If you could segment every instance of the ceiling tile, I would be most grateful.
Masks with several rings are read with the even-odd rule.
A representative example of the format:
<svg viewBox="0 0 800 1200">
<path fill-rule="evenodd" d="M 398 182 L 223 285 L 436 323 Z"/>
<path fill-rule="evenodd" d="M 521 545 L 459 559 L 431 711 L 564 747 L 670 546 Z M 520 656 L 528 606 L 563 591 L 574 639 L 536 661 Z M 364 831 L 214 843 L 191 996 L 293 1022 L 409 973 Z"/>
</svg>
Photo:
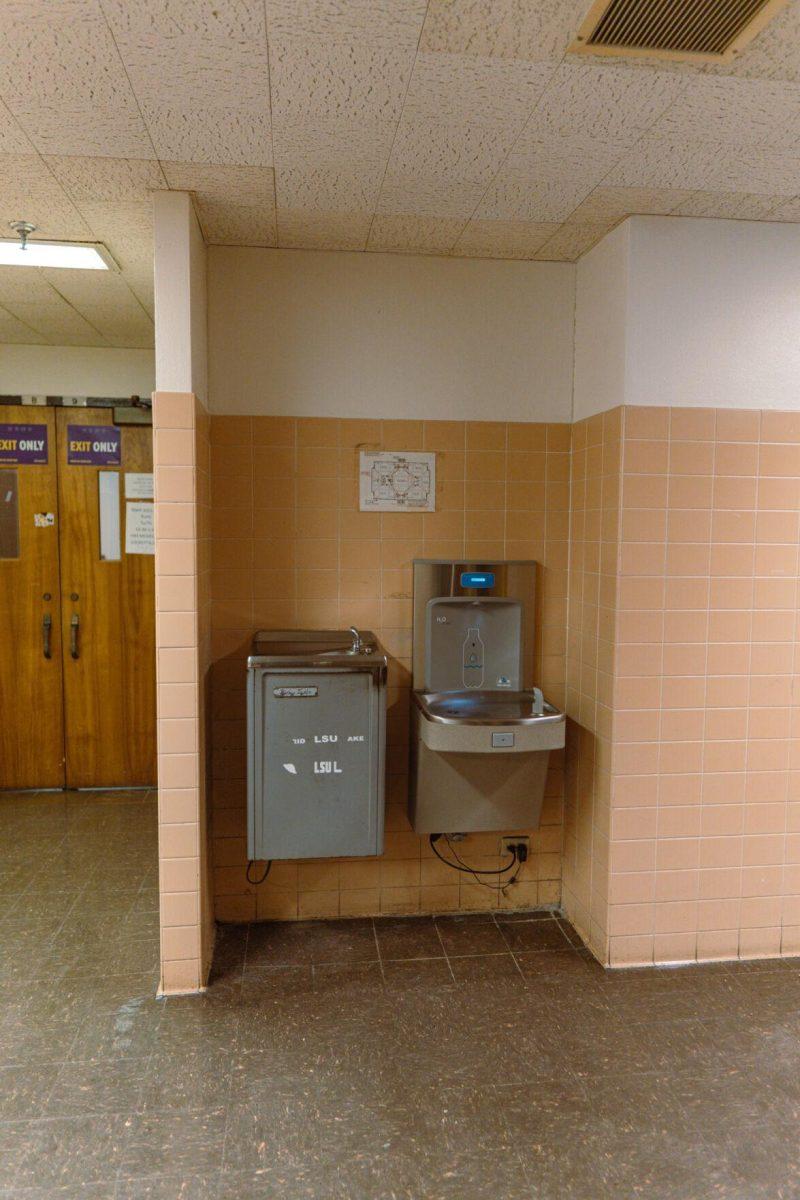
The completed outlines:
<svg viewBox="0 0 800 1200">
<path fill-rule="evenodd" d="M 691 190 L 777 194 L 791 195 L 797 188 L 797 182 L 800 177 L 800 148 L 793 152 L 720 144 L 690 142 L 679 138 L 648 134 L 610 171 L 603 183 L 608 186 L 669 187 Z"/>
<path fill-rule="evenodd" d="M 0 154 L 31 154 L 35 152 L 33 145 L 7 106 L 0 101 Z"/>
<path fill-rule="evenodd" d="M 145 266 L 137 264 L 126 266 L 124 273 L 124 277 L 132 293 L 152 318 L 154 309 L 154 278 L 152 256 Z"/>
<path fill-rule="evenodd" d="M 729 76 L 782 80 L 800 82 L 800 6 L 795 0 L 789 4 L 778 13 L 735 61 L 718 66 L 711 65 L 705 68 L 708 73 Z"/>
<path fill-rule="evenodd" d="M 0 155 L 0 229 L 5 237 L 9 221 L 30 220 L 36 227 L 36 237 L 82 240 L 91 237 L 91 229 L 54 177 L 47 165 L 37 156 Z"/>
<path fill-rule="evenodd" d="M 339 124 L 349 128 L 399 119 L 413 61 L 413 49 L 316 38 L 278 37 L 270 40 L 270 58 L 273 118 L 275 122 Z"/>
<path fill-rule="evenodd" d="M 42 268 L 43 275 L 60 296 L 86 316 L 91 309 L 113 307 L 120 311 L 129 310 L 137 306 L 122 275 L 115 271 L 97 272 L 58 268 Z"/>
<path fill-rule="evenodd" d="M 374 211 L 384 172 L 383 164 L 378 163 L 369 170 L 363 166 L 355 170 L 328 168 L 309 169 L 277 166 L 276 171 L 275 187 L 278 208 L 291 210 L 333 212 L 370 212 Z"/>
<path fill-rule="evenodd" d="M 387 42 L 394 46 L 404 45 L 416 49 L 425 16 L 427 5 L 426 0 L 266 0 L 266 7 L 269 36 L 301 36 L 330 37 L 348 40 L 363 40 L 372 43 Z"/>
<path fill-rule="evenodd" d="M 604 180 L 604 186 L 613 187 L 698 189 L 704 187 L 707 183 L 709 161 L 714 157 L 715 151 L 706 146 L 683 139 L 653 134 L 642 137 L 634 148 L 625 154 Z"/>
<path fill-rule="evenodd" d="M 136 347 L 152 345 L 154 340 L 153 322 L 131 295 L 131 307 L 122 308 L 117 305 L 85 305 L 79 310 L 89 323 L 97 329 L 110 345 Z"/>
<path fill-rule="evenodd" d="M 474 213 L 474 217 L 479 220 L 551 222 L 562 222 L 592 190 L 592 185 L 584 182 L 576 183 L 567 179 L 556 181 L 536 183 L 526 174 L 521 175 L 505 169 L 489 188 Z"/>
<path fill-rule="evenodd" d="M 547 182 L 564 180 L 591 187 L 596 186 L 620 159 L 620 149 L 612 143 L 594 142 L 589 145 L 563 138 L 556 140 L 538 141 L 526 130 L 525 134 L 517 140 L 508 155 L 504 169 L 519 176 L 526 176 L 538 182 Z"/>
<path fill-rule="evenodd" d="M 14 113 L 36 150 L 43 154 L 49 154 L 141 159 L 153 158 L 154 150 L 140 113 L 134 102 L 103 108 L 89 104 L 82 106 L 37 105 L 25 99 L 12 105 Z"/>
<path fill-rule="evenodd" d="M 654 125 L 653 132 L 663 136 L 687 138 L 694 142 L 731 143 L 740 147 L 748 145 L 789 149 L 800 140 L 800 85 L 761 80 L 693 76 L 684 80 L 683 91 Z"/>
<path fill-rule="evenodd" d="M 609 223 L 586 225 L 566 223 L 549 239 L 540 247 L 535 256 L 536 260 L 557 261 L 575 261 L 601 239 L 612 227 Z"/>
<path fill-rule="evenodd" d="M 450 251 L 464 226 L 463 219 L 441 219 L 402 214 L 379 214 L 374 217 L 367 245 L 367 250 L 431 254 L 445 254 Z"/>
<path fill-rule="evenodd" d="M 474 257 L 531 259 L 536 252 L 559 228 L 559 224 L 521 221 L 500 221 L 472 220 L 463 230 L 453 249 L 453 254 Z"/>
<path fill-rule="evenodd" d="M 152 199 L 136 201 L 126 201 L 104 202 L 99 201 L 81 202 L 78 208 L 97 238 L 110 242 L 125 242 L 142 246 L 152 243 L 153 221 L 153 206 Z"/>
<path fill-rule="evenodd" d="M 0 204 L 6 205 L 10 204 L 23 206 L 28 202 L 56 207 L 60 205 L 74 208 L 66 193 L 45 162 L 37 155 L 10 155 L 2 154 L 0 158 Z"/>
<path fill-rule="evenodd" d="M 267 107 L 253 109 L 216 107 L 211 101 L 185 106 L 162 106 L 147 98 L 142 99 L 142 110 L 158 159 L 225 165 L 272 166 L 271 134 L 269 114 Z"/>
<path fill-rule="evenodd" d="M 119 344 L 145 344 L 152 331 L 152 230 L 151 190 L 167 187 L 191 190 L 208 241 L 499 257 L 575 259 L 608 227 L 633 212 L 800 221 L 800 152 L 800 0 L 794 0 L 734 64 L 701 67 L 563 56 L 590 0 L 347 0 L 53 0 L 5 0 L 0 5 L 0 221 L 25 217 L 39 224 L 39 236 L 103 240 L 124 272 L 80 297 L 106 324 L 103 335 Z M 28 297 L 17 282 L 10 300 L 53 307 L 48 283 L 38 275 Z"/>
<path fill-rule="evenodd" d="M 198 199 L 198 214 L 206 241 L 215 244 L 272 246 L 277 245 L 276 216 L 274 207 L 265 204 L 253 205 L 240 204 L 227 201 Z"/>
<path fill-rule="evenodd" d="M 182 0 L 178 3 L 161 0 L 99 0 L 105 17 L 114 34 L 119 37 L 134 33 L 152 33 L 167 37 L 185 35 L 200 37 L 263 41 L 266 36 L 264 5 L 263 0 L 214 0 L 213 4 L 205 0 Z"/>
<path fill-rule="evenodd" d="M 443 52 L 514 59 L 533 60 L 560 59 L 574 36 L 587 8 L 587 0 L 463 0 L 430 0 L 419 48 L 423 52 Z"/>
<path fill-rule="evenodd" d="M 690 194 L 672 210 L 674 215 L 756 220 L 772 219 L 771 214 L 782 202 L 785 198 L 778 195 L 696 191 Z"/>
<path fill-rule="evenodd" d="M 7 301 L 34 302 L 48 303 L 58 298 L 40 269 L 35 267 L 29 268 L 14 266 L 0 266 L 0 305 Z"/>
<path fill-rule="evenodd" d="M 769 220 L 781 221 L 800 222 L 800 195 L 795 197 L 781 201 L 769 214 Z"/>
<path fill-rule="evenodd" d="M 112 330 L 103 328 L 104 343 L 116 348 L 131 349 L 151 349 L 154 344 L 154 333 L 152 328 L 119 326 Z"/>
<path fill-rule="evenodd" d="M 84 202 L 79 206 L 91 230 L 92 238 L 103 242 L 122 271 L 122 277 L 147 310 L 152 313 L 153 301 L 153 208 L 152 197 L 142 201 Z M 107 275 L 96 276 L 105 280 Z"/>
<path fill-rule="evenodd" d="M 215 108 L 226 110 L 269 108 L 269 69 L 266 43 L 253 42 L 194 35 L 163 35 L 142 33 L 118 38 L 118 47 L 139 103 L 147 101 L 162 108 L 189 108 L 197 103 L 204 108 L 211 97 Z"/>
<path fill-rule="evenodd" d="M 280 211 L 278 218 L 278 245 L 287 248 L 307 248 L 353 250 L 361 250 L 365 248 L 371 221 L 369 214 L 311 213 Z"/>
<path fill-rule="evenodd" d="M 349 127 L 336 122 L 311 125 L 277 122 L 273 126 L 273 150 L 275 161 L 281 165 L 307 169 L 363 165 L 368 170 L 378 164 L 385 166 L 396 133 L 397 123 L 384 121 Z"/>
<path fill-rule="evenodd" d="M 556 64 L 516 62 L 441 53 L 420 54 L 416 58 L 403 111 L 405 119 L 443 121 L 452 124 L 498 127 L 508 131 L 522 126 L 532 112 L 554 72 Z"/>
<path fill-rule="evenodd" d="M 683 202 L 688 202 L 695 193 L 686 190 L 633 188 L 610 188 L 601 186 L 593 190 L 569 217 L 570 222 L 585 225 L 619 220 L 630 214 L 668 214 L 674 212 Z"/>
<path fill-rule="evenodd" d="M 711 161 L 706 161 L 702 181 L 696 186 L 700 189 L 727 192 L 749 192 L 790 196 L 796 191 L 800 177 L 800 146 L 793 152 L 745 147 L 727 146 L 722 149 L 716 147 Z"/>
<path fill-rule="evenodd" d="M 9 222 L 21 219 L 30 221 L 37 227 L 30 239 L 84 241 L 93 240 L 91 228 L 70 205 L 46 206 L 34 200 L 28 201 L 23 205 L 7 205 L 0 200 L 0 236 L 11 237 L 17 236 L 9 227 Z"/>
<path fill-rule="evenodd" d="M 56 298 L 48 303 L 7 303 L 3 305 L 15 316 L 34 329 L 52 344 L 88 346 L 102 344 L 103 338 L 97 329 L 92 325 L 74 308 L 64 301 Z"/>
<path fill-rule="evenodd" d="M 481 200 L 485 189 L 483 184 L 458 181 L 446 181 L 439 183 L 428 181 L 421 182 L 415 175 L 405 177 L 394 175 L 385 179 L 381 190 L 376 209 L 378 214 L 400 214 L 447 218 L 469 218 Z"/>
<path fill-rule="evenodd" d="M 445 183 L 459 181 L 488 185 L 501 167 L 513 140 L 513 131 L 504 131 L 498 128 L 451 126 L 420 119 L 410 122 L 404 119 L 399 126 L 387 168 L 387 185 L 396 178 L 415 178 L 421 183 Z"/>
<path fill-rule="evenodd" d="M 566 138 L 588 146 L 596 142 L 615 144 L 619 151 L 623 150 L 660 117 L 687 84 L 684 77 L 676 74 L 611 63 L 599 64 L 572 61 L 559 65 L 533 114 L 525 133 L 533 140 Z"/>
<path fill-rule="evenodd" d="M 4 308 L 0 306 L 0 343 L 19 344 L 46 344 L 47 340 L 44 336 L 19 320 Z"/>
<path fill-rule="evenodd" d="M 65 191 L 78 205 L 87 201 L 111 202 L 118 201 L 149 200 L 151 191 L 167 186 L 158 161 L 105 158 L 101 159 L 66 156 L 47 156 L 45 160 Z"/>
<path fill-rule="evenodd" d="M 58 5 L 13 1 L 0 6 L 0 93 L 15 113 L 21 103 L 35 107 L 53 106 L 71 111 L 108 110 L 132 102 L 131 91 L 111 33 L 95 0 L 59 0 Z"/>
<path fill-rule="evenodd" d="M 161 165 L 170 189 L 192 191 L 204 200 L 241 205 L 274 207 L 275 199 L 274 174 L 272 168 L 246 166 L 205 164 L 165 161 Z"/>
</svg>

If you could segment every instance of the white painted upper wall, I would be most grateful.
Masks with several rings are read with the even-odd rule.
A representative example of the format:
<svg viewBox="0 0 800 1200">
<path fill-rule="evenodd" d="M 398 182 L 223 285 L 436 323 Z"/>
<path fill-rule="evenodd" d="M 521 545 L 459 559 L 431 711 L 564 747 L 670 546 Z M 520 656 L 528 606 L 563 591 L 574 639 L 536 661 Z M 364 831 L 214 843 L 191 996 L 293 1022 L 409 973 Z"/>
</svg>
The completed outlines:
<svg viewBox="0 0 800 1200">
<path fill-rule="evenodd" d="M 577 270 L 575 322 L 573 420 L 580 420 L 595 413 L 607 411 L 622 403 L 626 384 L 626 351 L 629 317 L 628 312 L 631 222 L 626 221 L 614 230 L 579 260 Z"/>
<path fill-rule="evenodd" d="M 532 421 L 570 421 L 572 406 L 572 366 L 575 268 L 572 264 L 454 259 L 439 257 L 222 247 L 208 248 L 210 409 L 220 413 Z"/>
<path fill-rule="evenodd" d="M 0 348 L 0 395 L 67 395 L 129 398 L 133 396 L 150 397 L 155 385 L 154 350 L 40 345 L 2 344 Z"/>
<path fill-rule="evenodd" d="M 626 400 L 627 404 L 772 409 L 800 409 L 800 226 L 789 223 L 639 217 L 631 219 Z"/>
<path fill-rule="evenodd" d="M 155 362 L 156 366 L 156 391 L 193 392 L 205 403 L 208 387 L 206 249 L 189 194 L 184 192 L 155 192 L 154 199 Z"/>
<path fill-rule="evenodd" d="M 793 224 L 661 217 L 633 217 L 611 233 L 578 263 L 575 356 L 575 419 L 619 405 L 800 409 L 800 226 Z"/>
</svg>

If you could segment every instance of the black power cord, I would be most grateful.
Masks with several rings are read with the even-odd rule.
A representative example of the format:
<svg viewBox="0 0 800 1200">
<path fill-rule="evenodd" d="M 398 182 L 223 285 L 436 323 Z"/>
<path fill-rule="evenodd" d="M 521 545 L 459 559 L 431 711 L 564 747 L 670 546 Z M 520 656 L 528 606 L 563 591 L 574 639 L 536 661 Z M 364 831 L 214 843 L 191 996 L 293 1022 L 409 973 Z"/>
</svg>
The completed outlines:
<svg viewBox="0 0 800 1200">
<path fill-rule="evenodd" d="M 512 868 L 518 859 L 515 849 L 511 851 L 511 861 L 504 867 L 497 869 L 475 869 L 464 863 L 454 849 L 447 834 L 431 834 L 429 840 L 431 848 L 436 856 L 444 863 L 456 870 L 475 875 L 485 874 L 490 875 L 499 875 Z M 460 866 L 450 862 L 442 856 L 436 848 L 435 843 L 443 835 L 450 849 Z"/>
<path fill-rule="evenodd" d="M 472 868 L 461 859 L 447 834 L 430 834 L 429 843 L 435 855 L 446 865 L 459 872 L 471 875 L 477 883 L 492 890 L 503 891 L 518 879 L 524 860 L 516 847 L 509 847 L 511 854 L 511 861 L 503 867 L 496 869 L 480 869 Z M 492 875 L 498 878 L 506 872 L 517 866 L 516 874 L 499 884 L 490 884 L 479 877 L 483 875 Z M 442 855 L 436 847 L 435 842 L 443 835 L 450 850 L 457 862 L 451 862 Z"/>
<path fill-rule="evenodd" d="M 251 878 L 251 870 L 256 860 L 249 860 L 246 871 L 246 876 L 247 882 L 254 886 L 258 886 L 264 882 L 269 874 L 272 866 L 272 860 L 269 860 L 260 879 L 255 879 Z"/>
</svg>

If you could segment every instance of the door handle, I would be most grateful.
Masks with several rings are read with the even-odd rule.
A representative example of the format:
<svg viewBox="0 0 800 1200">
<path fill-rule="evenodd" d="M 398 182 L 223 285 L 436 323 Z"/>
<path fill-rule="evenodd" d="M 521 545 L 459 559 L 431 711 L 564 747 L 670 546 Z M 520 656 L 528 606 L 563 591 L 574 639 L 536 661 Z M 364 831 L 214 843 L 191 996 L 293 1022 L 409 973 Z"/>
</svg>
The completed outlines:
<svg viewBox="0 0 800 1200">
<path fill-rule="evenodd" d="M 73 613 L 70 623 L 70 651 L 71 657 L 76 661 L 79 657 L 79 627 L 80 623 L 78 613 Z"/>
<path fill-rule="evenodd" d="M 51 649 L 51 641 L 52 619 L 51 614 L 48 613 L 43 616 L 42 626 L 43 648 L 43 654 L 44 658 L 49 660 L 52 656 Z"/>
</svg>

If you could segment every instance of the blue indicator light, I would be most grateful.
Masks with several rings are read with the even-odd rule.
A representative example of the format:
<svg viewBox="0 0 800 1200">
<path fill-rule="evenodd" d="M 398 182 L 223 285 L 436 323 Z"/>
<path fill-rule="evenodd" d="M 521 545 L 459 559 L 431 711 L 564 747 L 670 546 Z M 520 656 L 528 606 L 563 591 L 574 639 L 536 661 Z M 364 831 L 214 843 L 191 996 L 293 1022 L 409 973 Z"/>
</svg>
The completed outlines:
<svg viewBox="0 0 800 1200">
<path fill-rule="evenodd" d="M 460 578 L 460 587 L 465 588 L 476 589 L 491 588 L 495 586 L 495 574 L 492 572 L 483 572 L 479 573 L 469 572 L 462 572 Z"/>
</svg>

